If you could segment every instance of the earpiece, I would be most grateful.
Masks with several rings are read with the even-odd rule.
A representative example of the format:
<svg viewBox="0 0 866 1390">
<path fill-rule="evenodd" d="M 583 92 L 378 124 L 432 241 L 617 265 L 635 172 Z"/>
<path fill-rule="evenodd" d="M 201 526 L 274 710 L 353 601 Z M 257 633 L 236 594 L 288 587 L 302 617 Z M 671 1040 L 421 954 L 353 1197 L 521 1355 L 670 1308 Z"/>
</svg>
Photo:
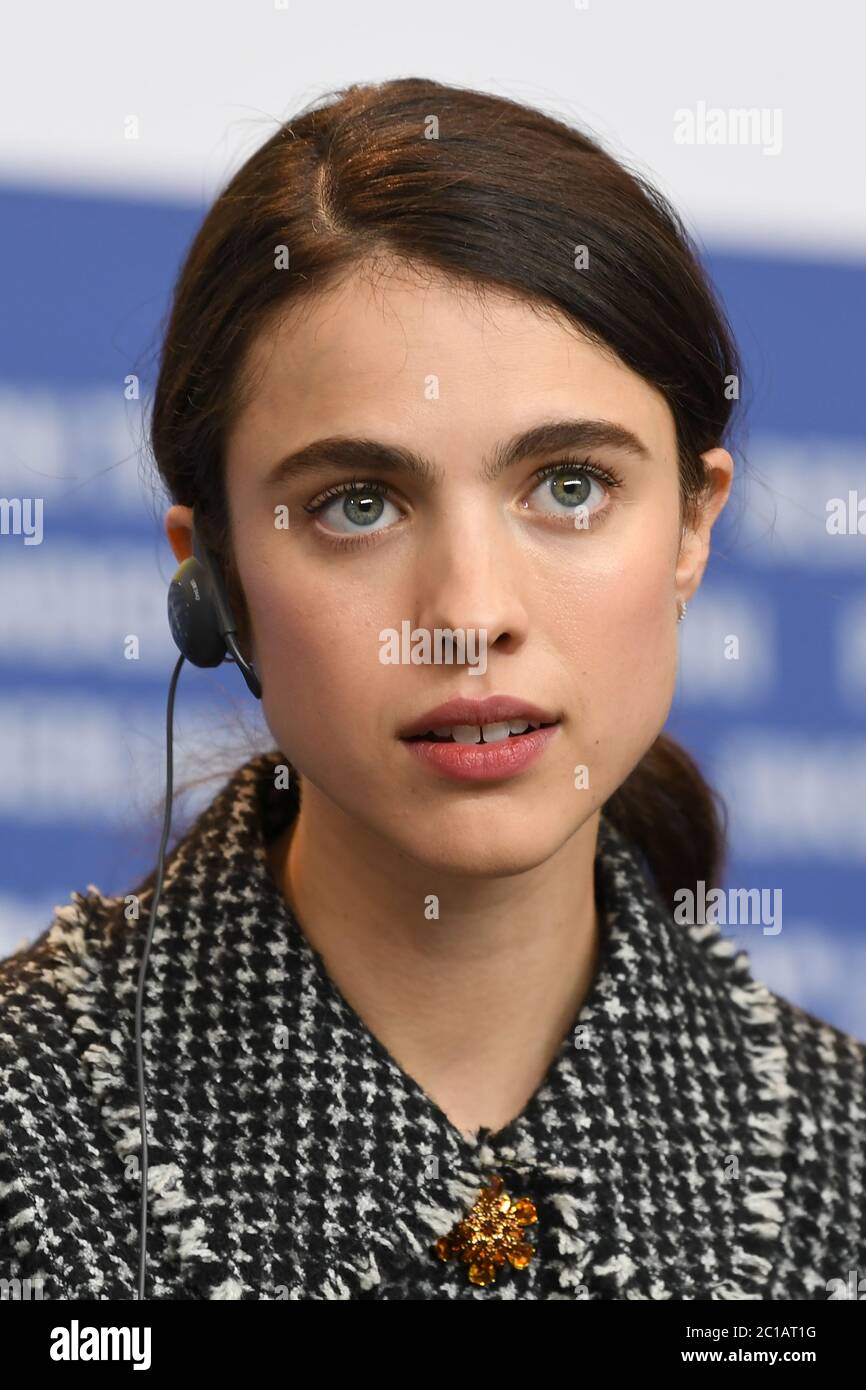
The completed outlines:
<svg viewBox="0 0 866 1390">
<path fill-rule="evenodd" d="M 253 666 L 241 653 L 236 639 L 237 627 L 220 578 L 218 561 L 197 533 L 193 514 L 192 537 L 193 554 L 179 566 L 170 584 L 167 597 L 168 619 L 172 636 L 181 654 L 176 663 L 169 687 L 166 721 L 166 786 L 164 818 L 146 938 L 140 966 L 135 1015 L 135 1033 L 141 1155 L 139 1254 L 137 1297 L 145 1300 L 147 1283 L 148 1173 L 147 1101 L 143 1034 L 143 1022 L 146 977 L 162 888 L 166 855 L 171 826 L 173 799 L 173 727 L 175 694 L 179 675 L 185 659 L 198 667 L 216 667 L 228 658 L 238 665 L 249 689 L 256 698 L 261 699 L 261 684 Z"/>
<path fill-rule="evenodd" d="M 233 617 L 219 573 L 218 562 L 196 531 L 194 514 L 192 536 L 193 554 L 182 562 L 171 581 L 168 592 L 168 620 L 173 639 L 179 650 L 191 664 L 204 668 L 217 666 L 227 659 L 232 660 L 238 665 L 249 689 L 256 698 L 261 699 L 262 690 L 260 681 L 253 665 L 241 653 L 237 643 L 237 624 Z"/>
</svg>

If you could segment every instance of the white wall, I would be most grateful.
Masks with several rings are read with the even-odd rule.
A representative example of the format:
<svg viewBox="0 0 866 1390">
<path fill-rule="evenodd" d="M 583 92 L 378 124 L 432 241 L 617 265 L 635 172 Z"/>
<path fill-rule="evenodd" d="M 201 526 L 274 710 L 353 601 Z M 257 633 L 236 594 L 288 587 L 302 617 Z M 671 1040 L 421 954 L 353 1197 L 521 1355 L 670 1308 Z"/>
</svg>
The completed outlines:
<svg viewBox="0 0 866 1390">
<path fill-rule="evenodd" d="M 0 63 L 0 181 L 207 200 L 274 126 L 324 90 L 350 82 L 416 74 L 499 92 L 580 121 L 654 178 L 705 241 L 860 258 L 866 249 L 866 181 L 863 177 L 863 8 L 850 0 L 727 0 L 723 5 L 700 0 L 437 0 L 431 5 L 398 0 L 150 0 L 136 7 L 117 0 L 43 0 L 4 7 Z M 674 139 L 674 111 L 720 108 L 780 112 L 781 147 L 775 155 L 759 145 L 678 145 Z M 139 139 L 124 138 L 124 120 L 132 114 L 140 121 Z"/>
</svg>

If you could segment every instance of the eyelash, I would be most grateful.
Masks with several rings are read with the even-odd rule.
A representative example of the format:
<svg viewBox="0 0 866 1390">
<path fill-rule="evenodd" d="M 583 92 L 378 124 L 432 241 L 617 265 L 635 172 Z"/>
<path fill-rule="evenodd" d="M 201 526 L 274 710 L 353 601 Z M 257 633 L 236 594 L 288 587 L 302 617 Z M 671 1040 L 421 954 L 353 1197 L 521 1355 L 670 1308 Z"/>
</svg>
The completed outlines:
<svg viewBox="0 0 866 1390">
<path fill-rule="evenodd" d="M 623 486 L 623 479 L 586 459 L 573 458 L 559 461 L 537 470 L 533 477 L 537 484 L 549 478 L 568 475 L 578 472 L 586 473 L 612 490 Z M 302 505 L 308 514 L 316 515 L 335 497 L 357 493 L 371 493 L 392 500 L 390 487 L 377 480 L 352 479 L 327 489 L 310 503 Z M 347 535 L 339 536 L 322 532 L 323 540 L 337 547 L 356 546 L 374 543 L 391 528 L 387 527 L 381 530 L 355 536 Z M 589 530 L 598 524 L 596 517 L 601 517 L 610 509 L 606 508 L 589 516 Z"/>
</svg>

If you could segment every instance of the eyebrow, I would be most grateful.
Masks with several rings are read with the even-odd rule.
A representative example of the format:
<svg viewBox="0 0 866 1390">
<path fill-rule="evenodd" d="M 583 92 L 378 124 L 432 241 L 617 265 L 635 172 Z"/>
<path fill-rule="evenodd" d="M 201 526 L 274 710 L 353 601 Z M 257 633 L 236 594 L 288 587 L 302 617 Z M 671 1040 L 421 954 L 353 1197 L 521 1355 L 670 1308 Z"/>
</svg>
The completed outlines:
<svg viewBox="0 0 866 1390">
<path fill-rule="evenodd" d="M 407 476 L 424 485 L 443 480 L 443 472 L 427 458 L 406 448 L 367 438 L 337 435 L 316 440 L 284 456 L 269 469 L 262 482 L 264 489 L 273 488 L 298 475 L 335 467 L 354 472 L 371 471 Z M 651 459 L 650 451 L 639 437 L 622 425 L 603 419 L 576 418 L 543 422 L 498 445 L 492 456 L 484 461 L 480 475 L 483 481 L 494 481 L 507 469 L 525 458 L 567 449 L 593 449 L 611 447 L 627 451 L 646 461 Z"/>
</svg>

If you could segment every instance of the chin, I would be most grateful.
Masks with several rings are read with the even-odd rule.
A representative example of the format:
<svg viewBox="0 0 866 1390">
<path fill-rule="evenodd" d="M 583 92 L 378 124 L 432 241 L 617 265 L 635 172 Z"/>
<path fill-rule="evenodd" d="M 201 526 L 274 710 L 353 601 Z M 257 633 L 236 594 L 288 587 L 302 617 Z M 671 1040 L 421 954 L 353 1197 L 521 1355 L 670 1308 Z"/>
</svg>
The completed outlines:
<svg viewBox="0 0 866 1390">
<path fill-rule="evenodd" d="M 498 829 L 495 821 L 479 807 L 476 826 L 471 826 L 467 817 L 453 818 L 440 829 L 434 824 L 420 820 L 416 833 L 408 834 L 405 818 L 390 837 L 400 851 L 433 872 L 451 874 L 472 879 L 507 877 L 530 871 L 547 861 L 571 835 L 576 827 L 572 824 L 534 826 L 531 834 L 527 834 L 527 820 L 532 821 L 532 811 L 522 814 L 520 824 Z"/>
</svg>

